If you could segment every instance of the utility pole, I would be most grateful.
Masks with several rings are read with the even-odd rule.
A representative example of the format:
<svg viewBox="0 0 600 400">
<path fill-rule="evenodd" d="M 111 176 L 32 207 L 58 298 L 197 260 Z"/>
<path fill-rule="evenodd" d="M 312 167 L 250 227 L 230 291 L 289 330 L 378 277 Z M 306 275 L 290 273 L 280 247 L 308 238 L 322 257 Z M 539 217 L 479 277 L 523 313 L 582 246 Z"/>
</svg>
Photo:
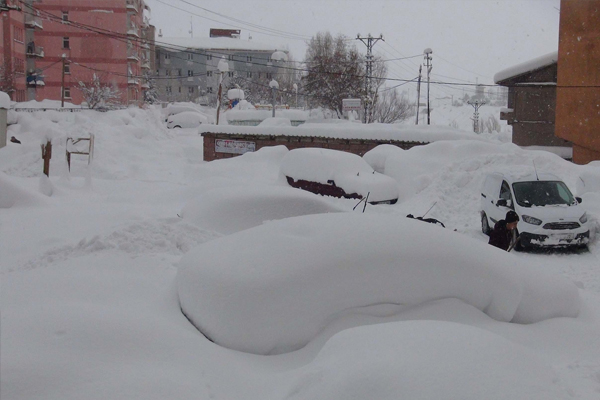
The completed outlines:
<svg viewBox="0 0 600 400">
<path fill-rule="evenodd" d="M 432 65 L 430 63 L 432 60 L 431 53 L 432 55 L 432 49 L 428 48 L 424 50 L 424 52 L 427 69 L 427 124 L 430 125 L 430 74 L 432 69 Z"/>
<path fill-rule="evenodd" d="M 479 123 L 478 125 L 479 117 L 479 108 L 487 103 L 485 101 L 479 102 L 479 100 L 475 100 L 475 102 L 467 101 L 467 103 L 473 106 L 475 111 L 474 110 L 473 123 L 474 131 L 475 133 L 479 133 Z"/>
<path fill-rule="evenodd" d="M 422 65 L 420 65 L 419 68 L 418 82 L 417 91 L 417 99 L 416 108 L 417 106 L 416 115 L 416 125 L 418 125 L 419 121 L 419 117 L 420 97 L 420 89 L 421 85 L 422 69 Z"/>
<path fill-rule="evenodd" d="M 64 108 L 65 90 L 65 70 L 66 58 L 66 54 L 62 53 L 62 74 L 61 93 L 61 108 Z"/>
<path fill-rule="evenodd" d="M 372 97 L 372 87 L 373 59 L 372 50 L 375 44 L 380 40 L 384 40 L 382 35 L 380 33 L 380 37 L 376 38 L 372 37 L 370 33 L 367 37 L 361 37 L 359 33 L 356 39 L 361 41 L 367 46 L 366 65 L 365 87 L 365 91 L 367 99 L 365 102 L 365 109 L 364 122 L 365 124 L 369 122 L 371 118 L 370 117 L 371 111 L 372 113 L 374 99 Z"/>
</svg>

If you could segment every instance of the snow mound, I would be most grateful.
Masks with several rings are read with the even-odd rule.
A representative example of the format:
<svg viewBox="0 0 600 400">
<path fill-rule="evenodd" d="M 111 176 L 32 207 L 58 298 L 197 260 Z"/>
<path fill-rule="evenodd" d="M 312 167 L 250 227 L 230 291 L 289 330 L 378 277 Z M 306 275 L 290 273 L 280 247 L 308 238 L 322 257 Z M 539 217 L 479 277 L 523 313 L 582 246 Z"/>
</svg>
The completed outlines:
<svg viewBox="0 0 600 400">
<path fill-rule="evenodd" d="M 290 218 L 247 230 L 206 243 L 191 251 L 182 258 L 177 278 L 178 290 L 182 310 L 197 328 L 216 343 L 232 349 L 259 354 L 278 354 L 296 350 L 306 345 L 342 313 L 347 310 L 385 304 L 408 306 L 446 298 L 460 299 L 499 321 L 532 323 L 553 317 L 574 317 L 578 315 L 579 299 L 577 288 L 566 279 L 519 264 L 515 256 L 481 242 L 477 242 L 454 232 L 407 218 L 376 214 L 339 213 Z"/>
<path fill-rule="evenodd" d="M 289 118 L 277 117 L 271 117 L 262 121 L 258 126 L 263 127 L 275 127 L 288 126 L 288 127 L 292 126 L 291 122 Z"/>
<path fill-rule="evenodd" d="M 339 333 L 330 339 L 313 362 L 303 368 L 289 390 L 289 396 L 299 400 L 347 399 L 351 400 L 370 399 L 386 400 L 409 399 L 431 400 L 448 399 L 475 400 L 494 400 L 517 399 L 537 400 L 570 398 L 552 368 L 531 351 L 485 330 L 450 322 L 426 321 L 409 321 L 353 328 Z"/>
<path fill-rule="evenodd" d="M 9 109 L 11 101 L 9 96 L 7 93 L 0 91 L 0 108 L 7 109 Z"/>
<path fill-rule="evenodd" d="M 0 208 L 10 208 L 16 206 L 36 206 L 43 205 L 45 201 L 40 194 L 23 189 L 12 179 L 5 174 L 0 172 Z"/>
<path fill-rule="evenodd" d="M 188 203 L 182 211 L 182 217 L 200 227 L 224 234 L 229 234 L 257 226 L 269 221 L 304 215 L 337 212 L 341 211 L 320 197 L 301 190 L 287 187 L 269 186 L 262 186 L 256 187 L 243 186 L 239 187 L 228 187 L 215 189 Z"/>
</svg>

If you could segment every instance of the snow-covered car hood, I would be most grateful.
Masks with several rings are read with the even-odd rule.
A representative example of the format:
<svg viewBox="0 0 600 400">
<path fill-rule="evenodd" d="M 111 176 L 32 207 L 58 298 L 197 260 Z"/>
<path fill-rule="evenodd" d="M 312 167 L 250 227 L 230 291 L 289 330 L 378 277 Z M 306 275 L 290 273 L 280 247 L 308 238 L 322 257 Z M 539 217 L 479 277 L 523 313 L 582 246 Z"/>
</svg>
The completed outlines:
<svg viewBox="0 0 600 400">
<path fill-rule="evenodd" d="M 576 205 L 558 205 L 523 207 L 519 207 L 520 215 L 528 215 L 540 219 L 545 223 L 549 222 L 570 221 L 578 222 L 581 217 L 585 212 L 585 208 L 578 204 Z"/>
</svg>

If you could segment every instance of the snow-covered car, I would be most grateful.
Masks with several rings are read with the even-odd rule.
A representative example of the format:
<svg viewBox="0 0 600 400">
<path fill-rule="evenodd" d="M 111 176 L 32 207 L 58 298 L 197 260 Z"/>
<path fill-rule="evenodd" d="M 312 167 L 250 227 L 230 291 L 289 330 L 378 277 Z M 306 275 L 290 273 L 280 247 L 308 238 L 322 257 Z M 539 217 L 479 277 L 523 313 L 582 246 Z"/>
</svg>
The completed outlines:
<svg viewBox="0 0 600 400">
<path fill-rule="evenodd" d="M 351 153 L 329 149 L 315 148 L 303 148 L 289 151 L 281 161 L 280 172 L 285 178 L 290 186 L 309 191 L 317 194 L 356 199 L 368 198 L 367 201 L 371 204 L 395 204 L 399 196 L 399 190 L 397 182 L 392 178 L 374 171 L 360 156 Z"/>
<path fill-rule="evenodd" d="M 208 118 L 204 115 L 198 112 L 191 111 L 187 111 L 176 114 L 169 117 L 167 123 L 167 128 L 171 129 L 176 128 L 195 128 L 203 124 L 208 123 Z"/>
<path fill-rule="evenodd" d="M 498 220 L 503 219 L 509 210 L 515 211 L 520 217 L 517 227 L 520 235 L 520 246 L 525 247 L 548 247 L 585 246 L 589 241 L 590 231 L 586 210 L 581 206 L 582 198 L 574 197 L 565 183 L 559 178 L 552 174 L 534 174 L 523 176 L 511 176 L 498 173 L 494 173 L 487 176 L 484 182 L 481 194 L 481 211 L 482 231 L 487 234 Z"/>
</svg>

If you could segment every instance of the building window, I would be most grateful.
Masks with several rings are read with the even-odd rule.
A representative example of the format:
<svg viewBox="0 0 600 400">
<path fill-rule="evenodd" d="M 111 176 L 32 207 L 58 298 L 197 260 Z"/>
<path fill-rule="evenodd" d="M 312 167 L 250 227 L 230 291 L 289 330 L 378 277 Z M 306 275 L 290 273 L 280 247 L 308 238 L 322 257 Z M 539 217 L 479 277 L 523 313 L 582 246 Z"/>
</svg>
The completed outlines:
<svg viewBox="0 0 600 400">
<path fill-rule="evenodd" d="M 194 71 L 192 70 L 188 70 L 188 77 L 193 77 L 194 75 Z"/>
<path fill-rule="evenodd" d="M 251 56 L 247 56 L 247 62 L 252 62 L 252 57 Z"/>
<path fill-rule="evenodd" d="M 178 76 L 182 76 L 182 71 L 183 70 L 179 69 L 176 71 L 178 72 Z"/>
<path fill-rule="evenodd" d="M 70 68 L 70 63 L 67 63 L 67 61 L 64 65 L 64 72 L 65 74 L 69 74 L 71 73 Z"/>
<path fill-rule="evenodd" d="M 70 47 L 70 41 L 69 37 L 63 37 L 63 48 L 65 49 L 69 49 Z"/>
<path fill-rule="evenodd" d="M 230 61 L 234 61 L 234 55 L 232 54 L 228 56 L 228 60 Z"/>
<path fill-rule="evenodd" d="M 62 14 L 62 21 L 67 22 L 69 21 L 69 12 L 67 11 L 63 11 Z"/>
<path fill-rule="evenodd" d="M 272 73 L 266 73 L 266 78 L 268 79 L 272 79 L 273 76 Z"/>
<path fill-rule="evenodd" d="M 234 72 L 233 71 L 229 71 L 228 73 L 228 77 L 233 77 L 234 76 Z"/>
<path fill-rule="evenodd" d="M 15 56 L 14 61 L 14 66 L 15 72 L 20 73 L 24 73 L 25 71 L 25 61 L 22 59 L 16 58 Z"/>
<path fill-rule="evenodd" d="M 26 101 L 25 90 L 16 90 L 16 101 L 18 102 L 22 102 Z"/>
<path fill-rule="evenodd" d="M 247 78 L 252 78 L 252 72 L 248 71 L 246 75 Z"/>
<path fill-rule="evenodd" d="M 165 71 L 165 75 L 167 76 L 171 76 L 171 71 L 170 69 L 166 69 Z"/>
<path fill-rule="evenodd" d="M 188 92 L 191 94 L 195 93 L 194 92 L 194 88 L 195 87 L 192 86 L 188 87 Z"/>
<path fill-rule="evenodd" d="M 64 97 L 67 98 L 71 98 L 71 91 L 69 87 L 65 87 L 64 90 Z"/>
<path fill-rule="evenodd" d="M 165 57 L 163 58 L 167 59 L 170 59 L 171 57 L 169 53 L 165 53 Z"/>
<path fill-rule="evenodd" d="M 261 74 L 259 71 L 258 76 L 259 80 L 261 78 Z"/>
<path fill-rule="evenodd" d="M 213 88 L 211 87 L 207 87 L 207 92 L 209 93 L 213 93 Z"/>
<path fill-rule="evenodd" d="M 213 58 L 212 54 L 207 54 L 206 56 L 207 60 L 212 60 L 212 56 Z"/>
<path fill-rule="evenodd" d="M 171 86 L 167 86 L 165 89 L 167 94 L 171 94 L 172 92 L 172 88 Z"/>
<path fill-rule="evenodd" d="M 21 28 L 15 26 L 14 29 L 14 40 L 19 42 L 24 43 L 24 30 Z"/>
<path fill-rule="evenodd" d="M 193 55 L 192 53 L 188 53 L 187 55 L 187 59 L 189 60 L 193 60 Z"/>
<path fill-rule="evenodd" d="M 207 71 L 207 77 L 212 77 L 213 75 L 213 71 Z"/>
</svg>

